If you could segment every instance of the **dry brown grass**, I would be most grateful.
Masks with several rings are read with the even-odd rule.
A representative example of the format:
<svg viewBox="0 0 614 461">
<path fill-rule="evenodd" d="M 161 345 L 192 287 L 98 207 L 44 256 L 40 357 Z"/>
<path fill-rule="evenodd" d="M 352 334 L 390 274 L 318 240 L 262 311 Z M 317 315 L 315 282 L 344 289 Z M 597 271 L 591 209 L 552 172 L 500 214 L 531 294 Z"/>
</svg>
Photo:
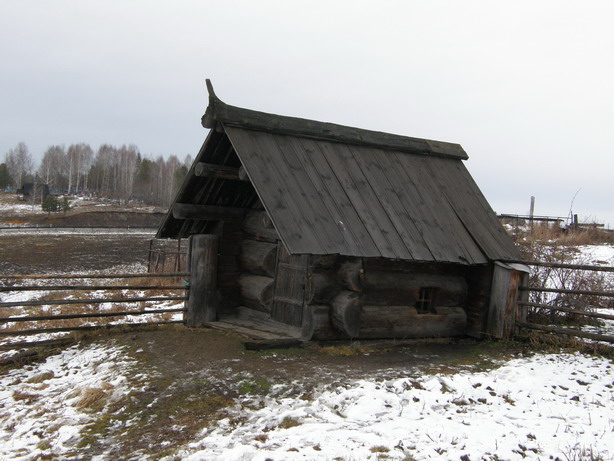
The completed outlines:
<svg viewBox="0 0 614 461">
<path fill-rule="evenodd" d="M 532 230 L 527 232 L 516 229 L 513 236 L 525 260 L 569 264 L 592 265 L 608 262 L 594 261 L 583 255 L 578 246 L 595 245 L 614 242 L 614 233 L 596 229 L 561 232 L 557 227 L 534 226 Z M 529 285 L 533 287 L 543 287 L 589 291 L 614 291 L 614 273 L 544 267 L 533 267 L 530 276 Z M 596 308 L 614 307 L 612 298 L 589 295 L 530 292 L 529 302 L 589 311 Z M 529 309 L 527 318 L 530 322 L 556 324 L 598 324 L 595 320 L 585 316 L 542 309 Z"/>
<path fill-rule="evenodd" d="M 54 375 L 53 371 L 48 371 L 36 375 L 31 378 L 27 381 L 27 383 L 32 384 L 38 384 L 48 380 L 54 378 L 55 375 Z"/>
</svg>

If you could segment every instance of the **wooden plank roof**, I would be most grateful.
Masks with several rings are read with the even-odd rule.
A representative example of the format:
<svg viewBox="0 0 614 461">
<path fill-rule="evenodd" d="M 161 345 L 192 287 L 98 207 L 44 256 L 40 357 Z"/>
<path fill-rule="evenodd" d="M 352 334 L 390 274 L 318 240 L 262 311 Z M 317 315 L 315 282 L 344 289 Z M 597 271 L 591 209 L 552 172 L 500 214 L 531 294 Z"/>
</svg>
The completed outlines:
<svg viewBox="0 0 614 461">
<path fill-rule="evenodd" d="M 460 145 L 409 138 L 336 125 L 260 113 L 225 105 L 217 98 L 210 86 L 210 103 L 202 123 L 213 129 L 195 161 L 243 167 L 249 179 L 249 183 L 197 177 L 192 167 L 175 203 L 250 208 L 258 199 L 268 213 L 280 237 L 291 254 L 338 254 L 350 256 L 390 258 L 404 260 L 482 264 L 490 260 L 518 258 L 517 250 L 461 161 L 467 157 Z M 158 233 L 158 237 L 184 237 L 192 233 L 203 232 L 212 222 L 208 220 L 179 219 L 169 212 Z"/>
</svg>

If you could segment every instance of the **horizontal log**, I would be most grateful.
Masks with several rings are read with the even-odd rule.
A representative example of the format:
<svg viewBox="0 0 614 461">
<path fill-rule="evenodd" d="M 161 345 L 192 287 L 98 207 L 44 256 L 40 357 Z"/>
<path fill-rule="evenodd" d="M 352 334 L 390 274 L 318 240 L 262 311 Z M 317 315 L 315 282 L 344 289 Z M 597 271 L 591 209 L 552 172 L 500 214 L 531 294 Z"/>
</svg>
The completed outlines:
<svg viewBox="0 0 614 461">
<path fill-rule="evenodd" d="M 359 292 L 362 290 L 362 281 L 364 277 L 363 263 L 361 258 L 355 258 L 341 263 L 336 274 L 336 280 L 343 287 L 352 291 Z"/>
<path fill-rule="evenodd" d="M 449 337 L 463 335 L 467 324 L 467 317 L 465 311 L 459 307 L 437 307 L 435 314 L 418 314 L 415 308 L 411 306 L 363 306 L 361 314 L 359 338 L 371 339 L 382 338 L 411 338 L 434 337 Z"/>
<path fill-rule="evenodd" d="M 180 203 L 176 203 L 172 205 L 172 214 L 175 219 L 209 220 L 231 221 L 238 222 L 242 221 L 248 210 L 244 208 L 204 205 Z"/>
<path fill-rule="evenodd" d="M 548 325 L 543 325 L 525 322 L 518 322 L 517 325 L 523 328 L 538 330 L 579 337 L 607 342 L 614 343 L 614 335 L 606 335 L 595 333 L 585 332 L 577 329 L 557 327 Z"/>
<path fill-rule="evenodd" d="M 331 276 L 323 273 L 312 273 L 308 278 L 305 290 L 305 304 L 324 304 L 329 302 L 340 290 L 339 285 L 335 283 Z"/>
<path fill-rule="evenodd" d="M 187 300 L 188 296 L 170 296 L 168 297 L 145 297 L 123 298 L 114 298 L 104 299 L 100 298 L 84 299 L 52 300 L 20 301 L 22 302 L 6 302 L 0 303 L 0 307 L 11 307 L 30 306 L 53 305 L 85 304 L 119 303 L 150 301 Z"/>
<path fill-rule="evenodd" d="M 196 164 L 194 172 L 196 176 L 201 177 L 216 178 L 228 180 L 241 181 L 249 180 L 245 174 L 241 175 L 241 168 L 213 164 L 201 162 Z"/>
<path fill-rule="evenodd" d="M 270 313 L 273 294 L 273 278 L 259 275 L 243 274 L 238 278 L 239 289 L 241 297 L 241 304 L 247 307 L 264 312 Z"/>
<path fill-rule="evenodd" d="M 25 316 L 4 318 L 0 318 L 0 323 L 24 322 L 35 321 L 58 320 L 82 318 L 96 318 L 122 316 L 135 316 L 149 314 L 155 314 L 177 312 L 184 312 L 186 308 L 168 308 L 168 309 L 134 311 L 103 312 L 93 313 L 63 314 L 40 316 Z"/>
<path fill-rule="evenodd" d="M 523 286 L 518 288 L 523 291 L 544 292 L 566 294 L 587 295 L 591 296 L 608 297 L 614 297 L 614 292 L 608 291 L 577 290 L 571 289 L 544 288 L 538 288 Z"/>
<path fill-rule="evenodd" d="M 273 277 L 275 274 L 277 250 L 277 245 L 273 243 L 259 241 L 248 239 L 244 239 L 241 243 L 241 250 L 239 258 L 241 264 L 245 271 L 255 274 Z"/>
<path fill-rule="evenodd" d="M 364 275 L 364 279 L 362 283 L 365 304 L 374 305 L 415 305 L 419 298 L 421 288 L 432 287 L 436 288 L 435 305 L 440 306 L 464 306 L 467 298 L 467 284 L 464 278 L 460 276 L 439 274 L 408 273 L 394 272 L 379 272 L 367 271 Z"/>
<path fill-rule="evenodd" d="M 279 236 L 276 231 L 270 218 L 265 210 L 257 210 L 259 211 L 252 210 L 247 213 L 242 223 L 242 229 L 247 233 L 259 240 L 263 240 L 275 243 L 279 240 Z"/>
<path fill-rule="evenodd" d="M 332 300 L 331 305 L 330 317 L 332 325 L 341 333 L 351 338 L 355 338 L 359 336 L 360 328 L 360 318 L 362 306 L 362 300 L 359 294 L 351 291 L 342 291 Z"/>
<path fill-rule="evenodd" d="M 310 305 L 305 308 L 303 317 L 302 336 L 304 340 L 333 340 L 346 337 L 346 335 L 342 335 L 333 328 L 330 317 L 330 313 L 331 307 L 327 305 Z"/>
</svg>

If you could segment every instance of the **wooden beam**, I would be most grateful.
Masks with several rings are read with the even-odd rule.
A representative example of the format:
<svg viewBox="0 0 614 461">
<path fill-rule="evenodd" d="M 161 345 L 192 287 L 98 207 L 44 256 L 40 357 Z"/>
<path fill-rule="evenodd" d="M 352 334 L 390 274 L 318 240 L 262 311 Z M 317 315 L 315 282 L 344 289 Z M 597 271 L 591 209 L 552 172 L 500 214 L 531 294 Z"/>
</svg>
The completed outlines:
<svg viewBox="0 0 614 461">
<path fill-rule="evenodd" d="M 177 203 L 172 205 L 172 214 L 175 219 L 213 220 L 230 221 L 240 222 L 249 210 L 242 208 L 204 205 Z"/>
<path fill-rule="evenodd" d="M 187 309 L 184 318 L 187 327 L 203 327 L 205 323 L 217 320 L 218 297 L 217 290 L 218 235 L 210 234 L 200 234 L 190 236 L 190 260 L 191 282 L 188 299 L 186 305 Z"/>
<path fill-rule="evenodd" d="M 246 129 L 335 141 L 351 144 L 364 145 L 379 148 L 397 150 L 404 152 L 414 153 L 466 160 L 468 156 L 460 145 L 451 143 L 397 135 L 345 126 L 329 123 L 271 114 L 241 108 L 225 104 L 215 95 L 211 82 L 207 79 L 207 86 L 209 93 L 209 105 L 201 121 L 204 128 L 215 128 L 218 123 L 227 126 L 232 126 Z"/>
<path fill-rule="evenodd" d="M 215 178 L 238 181 L 249 181 L 244 171 L 243 167 L 239 168 L 212 164 L 201 162 L 196 164 L 194 172 L 196 176 L 201 177 Z"/>
</svg>

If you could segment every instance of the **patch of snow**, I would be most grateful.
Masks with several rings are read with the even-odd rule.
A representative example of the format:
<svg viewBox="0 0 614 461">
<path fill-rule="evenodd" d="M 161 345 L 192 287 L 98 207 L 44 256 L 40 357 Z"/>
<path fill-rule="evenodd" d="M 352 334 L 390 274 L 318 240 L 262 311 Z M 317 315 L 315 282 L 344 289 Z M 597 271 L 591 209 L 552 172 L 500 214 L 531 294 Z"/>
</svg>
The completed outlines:
<svg viewBox="0 0 614 461">
<path fill-rule="evenodd" d="M 131 388 L 126 378 L 133 362 L 124 358 L 121 348 L 113 346 L 93 345 L 83 348 L 76 346 L 50 357 L 43 363 L 12 370 L 0 377 L 0 459 L 29 460 L 57 457 L 75 448 L 80 440 L 80 433 L 83 427 L 98 416 L 87 403 L 88 394 L 97 393 L 101 407 L 116 401 L 129 392 Z"/>
<path fill-rule="evenodd" d="M 552 354 L 513 360 L 495 371 L 473 373 L 469 372 L 381 381 L 363 380 L 322 391 L 311 400 L 296 398 L 271 399 L 263 409 L 241 412 L 243 422 L 236 426 L 226 419 L 199 439 L 174 454 L 184 460 L 242 460 L 263 461 L 267 459 L 301 460 L 342 459 L 379 460 L 384 453 L 390 459 L 403 459 L 410 455 L 417 459 L 461 459 L 465 454 L 472 459 L 578 459 L 583 450 L 591 450 L 605 459 L 614 458 L 614 383 L 611 363 L 605 359 L 579 354 L 556 355 Z M 292 420 L 296 425 L 284 423 Z"/>
</svg>

